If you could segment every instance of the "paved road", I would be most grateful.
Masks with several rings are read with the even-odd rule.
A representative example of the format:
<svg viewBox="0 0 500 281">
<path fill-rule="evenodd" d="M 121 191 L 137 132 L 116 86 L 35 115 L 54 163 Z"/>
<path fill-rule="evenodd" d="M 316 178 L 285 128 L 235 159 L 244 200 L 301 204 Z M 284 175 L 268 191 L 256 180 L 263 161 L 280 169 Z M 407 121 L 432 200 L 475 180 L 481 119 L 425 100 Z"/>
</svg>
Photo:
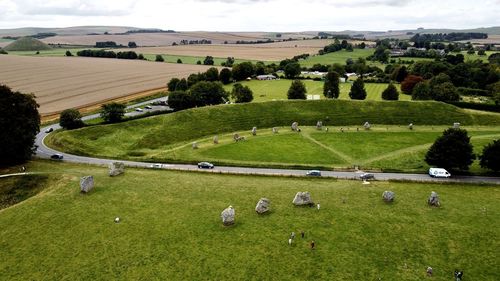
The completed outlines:
<svg viewBox="0 0 500 281">
<path fill-rule="evenodd" d="M 306 170 L 288 169 L 272 169 L 262 168 L 234 167 L 218 166 L 211 170 L 199 169 L 196 165 L 180 164 L 169 164 L 163 163 L 153 166 L 153 163 L 129 161 L 119 161 L 130 167 L 137 167 L 176 170 L 201 170 L 206 172 L 240 174 L 275 175 L 298 176 L 305 176 Z M 476 183 L 487 183 L 500 184 L 500 177 L 461 176 L 454 176 L 448 179 L 432 178 L 425 174 L 382 173 L 374 173 L 375 179 L 380 180 L 403 180 L 429 182 L 453 182 Z M 44 131 L 50 127 L 55 130 L 61 127 L 58 125 L 53 125 L 42 128 L 36 138 L 37 152 L 37 156 L 41 158 L 49 159 L 52 154 L 59 154 L 63 155 L 63 161 L 75 163 L 79 163 L 103 165 L 107 165 L 118 160 L 85 157 L 63 153 L 52 149 L 45 146 L 43 140 L 49 134 Z M 346 179 L 358 179 L 362 171 L 352 172 L 328 171 L 321 171 L 323 177 Z M 143 114 L 149 111 L 168 110 L 168 107 L 160 106 L 153 106 L 153 109 L 140 112 L 135 111 L 127 113 L 127 116 L 131 116 Z M 153 101 L 149 101 L 127 107 L 132 108 L 143 106 Z M 99 117 L 99 114 L 86 116 L 81 119 L 88 120 Z"/>
</svg>

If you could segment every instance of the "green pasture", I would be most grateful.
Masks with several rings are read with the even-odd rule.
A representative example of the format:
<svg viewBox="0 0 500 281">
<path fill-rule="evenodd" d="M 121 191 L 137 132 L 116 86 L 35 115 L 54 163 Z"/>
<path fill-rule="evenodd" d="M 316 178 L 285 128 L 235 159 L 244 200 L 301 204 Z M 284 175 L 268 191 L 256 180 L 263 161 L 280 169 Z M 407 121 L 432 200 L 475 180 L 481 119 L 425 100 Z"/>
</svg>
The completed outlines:
<svg viewBox="0 0 500 281">
<path fill-rule="evenodd" d="M 137 169 L 127 168 L 124 175 L 110 178 L 105 167 L 44 162 L 28 164 L 28 170 L 50 175 L 50 187 L 24 202 L 0 211 L 0 276 L 7 280 L 291 280 L 425 280 L 427 266 L 433 267 L 432 281 L 451 280 L 454 269 L 462 269 L 469 280 L 498 280 L 497 267 L 500 229 L 500 193 L 496 186 L 418 183 L 374 182 L 367 187 L 359 182 L 324 179 L 241 176 Z M 309 191 L 314 201 L 321 203 L 321 209 L 294 206 L 291 202 L 297 191 Z M 222 226 L 219 213 L 230 204 L 236 209 L 236 224 L 229 227 Z M 96 188 L 88 194 L 79 193 L 79 178 L 93 174 Z M 259 217 L 254 210 L 256 203 L 262 196 L 271 199 L 271 213 Z M 443 206 L 436 208 L 427 206 L 426 201 L 432 190 L 439 194 Z M 385 204 L 380 195 L 387 189 L 396 193 L 395 203 Z M 287 245 L 291 231 L 297 234 L 292 246 Z M 309 244 L 313 239 L 317 247 L 311 251 Z M 300 238 L 300 230 L 305 231 L 305 238 Z M 120 217 L 120 223 L 114 223 L 115 217 Z"/>
<path fill-rule="evenodd" d="M 315 64 L 319 64 L 328 65 L 332 64 L 337 63 L 344 65 L 349 57 L 354 60 L 354 61 L 359 58 L 365 58 L 373 54 L 374 49 L 370 49 L 354 49 L 352 53 L 345 50 L 341 50 L 336 52 L 329 53 L 324 55 L 315 55 L 311 56 L 304 60 L 298 61 L 302 67 L 311 67 Z"/>
<path fill-rule="evenodd" d="M 293 80 L 281 79 L 279 80 L 266 80 L 258 81 L 260 80 L 243 81 L 239 83 L 247 86 L 253 91 L 254 101 L 259 102 L 263 101 L 282 100 L 287 100 L 287 92 Z M 384 83 L 365 83 L 365 88 L 367 92 L 367 100 L 382 101 L 381 94 L 387 88 L 388 84 Z M 307 95 L 319 95 L 321 100 L 326 98 L 323 95 L 323 81 L 303 80 L 307 90 Z M 351 81 L 346 83 L 340 83 L 340 94 L 339 99 L 350 100 L 349 92 L 352 85 Z M 399 99 L 402 100 L 407 101 L 411 100 L 411 96 L 400 93 Z M 225 89 L 230 92 L 232 90 L 233 84 L 225 85 Z"/>
<path fill-rule="evenodd" d="M 161 54 L 164 60 L 164 62 L 171 63 L 177 63 L 177 59 L 181 59 L 182 63 L 185 64 L 197 64 L 198 60 L 199 62 L 200 60 L 203 65 L 203 62 L 206 57 L 196 56 L 171 55 L 169 55 L 171 54 Z M 215 57 L 213 58 L 214 62 L 214 66 L 221 66 L 223 62 L 226 62 L 227 58 L 228 57 L 224 58 Z M 147 54 L 143 54 L 146 59 L 150 61 L 155 61 L 156 57 L 157 54 L 151 54 L 145 53 Z M 259 61 L 257 60 L 253 60 L 239 59 L 235 58 L 235 63 L 250 62 L 255 63 Z M 273 63 L 271 62 L 265 62 L 268 63 Z"/>
</svg>

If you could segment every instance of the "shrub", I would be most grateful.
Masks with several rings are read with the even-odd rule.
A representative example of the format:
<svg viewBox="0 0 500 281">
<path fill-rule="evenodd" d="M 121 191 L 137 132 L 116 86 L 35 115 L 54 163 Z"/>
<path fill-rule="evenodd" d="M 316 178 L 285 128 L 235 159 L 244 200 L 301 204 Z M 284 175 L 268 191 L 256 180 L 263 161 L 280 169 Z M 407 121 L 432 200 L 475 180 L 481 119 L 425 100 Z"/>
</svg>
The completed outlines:
<svg viewBox="0 0 500 281">
<path fill-rule="evenodd" d="M 80 128 L 84 126 L 84 122 L 81 119 L 81 115 L 79 111 L 75 109 L 67 109 L 63 111 L 62 111 L 60 115 L 59 124 L 62 128 L 69 130 Z"/>
<path fill-rule="evenodd" d="M 485 146 L 483 149 L 482 155 L 480 157 L 480 163 L 481 167 L 490 169 L 494 171 L 500 171 L 500 139 L 497 139 Z"/>
<path fill-rule="evenodd" d="M 349 93 L 350 98 L 353 99 L 358 100 L 362 100 L 366 99 L 367 94 L 364 86 L 364 82 L 362 78 L 357 78 L 359 79 L 355 80 L 353 84 Z"/>
<path fill-rule="evenodd" d="M 387 100 L 398 100 L 399 98 L 399 93 L 397 89 L 394 85 L 395 84 L 390 83 L 386 89 L 382 92 L 382 99 Z"/>
<path fill-rule="evenodd" d="M 298 80 L 295 80 L 292 82 L 287 94 L 289 100 L 290 99 L 306 99 L 306 95 L 307 91 L 305 85 L 302 81 Z"/>
</svg>

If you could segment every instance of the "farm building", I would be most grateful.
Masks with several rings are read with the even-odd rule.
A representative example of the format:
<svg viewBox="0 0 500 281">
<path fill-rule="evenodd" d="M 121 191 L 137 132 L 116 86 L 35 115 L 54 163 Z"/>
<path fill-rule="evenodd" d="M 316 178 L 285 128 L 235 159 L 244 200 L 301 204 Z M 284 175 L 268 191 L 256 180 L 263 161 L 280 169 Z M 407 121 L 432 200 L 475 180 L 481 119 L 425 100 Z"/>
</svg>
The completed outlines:
<svg viewBox="0 0 500 281">
<path fill-rule="evenodd" d="M 277 78 L 273 75 L 259 75 L 255 78 L 257 78 L 257 80 L 274 80 Z"/>
</svg>

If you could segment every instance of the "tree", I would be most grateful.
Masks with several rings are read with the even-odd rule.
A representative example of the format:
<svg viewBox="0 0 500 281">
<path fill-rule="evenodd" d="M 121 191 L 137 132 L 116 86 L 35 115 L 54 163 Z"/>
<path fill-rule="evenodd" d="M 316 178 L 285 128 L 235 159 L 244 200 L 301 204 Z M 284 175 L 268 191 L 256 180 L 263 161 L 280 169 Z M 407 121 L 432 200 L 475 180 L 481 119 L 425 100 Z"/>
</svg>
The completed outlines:
<svg viewBox="0 0 500 281">
<path fill-rule="evenodd" d="M 194 100 L 190 94 L 184 91 L 174 91 L 169 94 L 168 104 L 169 106 L 177 111 L 180 110 L 191 108 L 195 106 Z"/>
<path fill-rule="evenodd" d="M 345 76 L 346 72 L 345 66 L 339 63 L 335 63 L 331 65 L 331 67 L 327 70 L 329 71 L 333 71 L 339 74 L 339 76 Z"/>
<path fill-rule="evenodd" d="M 22 163 L 30 158 L 34 151 L 33 147 L 36 136 L 40 128 L 40 117 L 38 111 L 39 105 L 36 103 L 34 95 L 28 95 L 17 92 L 12 92 L 10 88 L 4 85 L 0 85 L 0 165 L 8 165 Z"/>
<path fill-rule="evenodd" d="M 180 80 L 180 79 L 173 77 L 175 78 L 171 78 L 169 82 L 168 81 L 167 86 L 168 90 L 172 92 L 176 90 L 176 87 Z"/>
<path fill-rule="evenodd" d="M 307 91 L 305 85 L 302 81 L 298 80 L 295 80 L 292 82 L 287 94 L 289 100 L 290 99 L 306 99 L 306 95 Z"/>
<path fill-rule="evenodd" d="M 467 170 L 475 158 L 472 145 L 465 129 L 459 129 L 451 128 L 444 131 L 442 136 L 436 140 L 425 155 L 425 160 L 427 164 L 448 169 L 454 169 Z"/>
<path fill-rule="evenodd" d="M 232 76 L 234 80 L 239 81 L 244 80 L 250 77 L 254 74 L 254 67 L 252 63 L 250 62 L 241 62 L 243 63 L 236 64 L 233 66 L 232 71 Z"/>
<path fill-rule="evenodd" d="M 434 100 L 439 101 L 459 101 L 460 97 L 456 88 L 451 82 L 444 82 L 446 83 L 439 84 L 433 87 L 431 87 L 431 93 L 432 95 Z"/>
<path fill-rule="evenodd" d="M 73 55 L 68 49 L 65 54 L 65 56 L 69 56 L 67 57 L 73 56 Z"/>
<path fill-rule="evenodd" d="M 220 72 L 219 77 L 220 81 L 225 85 L 231 83 L 232 74 L 230 69 L 226 68 L 223 68 Z"/>
<path fill-rule="evenodd" d="M 367 43 L 363 42 L 358 45 L 360 49 L 365 49 L 366 48 L 366 44 Z"/>
<path fill-rule="evenodd" d="M 480 165 L 481 167 L 490 169 L 494 171 L 500 171 L 500 139 L 496 139 L 498 140 L 495 140 L 491 143 L 487 144 L 483 149 L 482 155 L 478 158 L 480 158 Z"/>
<path fill-rule="evenodd" d="M 206 56 L 206 57 L 203 62 L 204 65 L 214 65 L 214 60 L 212 56 Z"/>
<path fill-rule="evenodd" d="M 244 86 L 239 83 L 237 83 L 233 85 L 233 90 L 232 88 L 231 96 L 235 101 L 237 103 L 242 103 L 251 102 L 253 99 L 253 93 L 249 87 L 248 86 Z"/>
<path fill-rule="evenodd" d="M 233 66 L 235 61 L 234 57 L 229 57 L 225 60 L 227 61 L 223 64 L 228 67 L 232 67 Z"/>
<path fill-rule="evenodd" d="M 101 107 L 102 110 L 100 114 L 101 118 L 107 123 L 113 123 L 120 122 L 125 114 L 125 111 L 126 105 L 113 102 L 108 104 L 103 104 Z"/>
<path fill-rule="evenodd" d="M 330 69 L 326 75 L 324 84 L 323 89 L 323 93 L 325 97 L 330 98 L 338 98 L 340 93 L 339 82 L 340 77 L 338 73 Z"/>
<path fill-rule="evenodd" d="M 428 82 L 421 82 L 417 84 L 416 84 L 412 91 L 412 100 L 431 100 L 432 98 L 431 89 Z"/>
<path fill-rule="evenodd" d="M 486 54 L 486 53 L 484 49 L 480 49 L 477 54 L 480 56 L 485 56 Z"/>
<path fill-rule="evenodd" d="M 131 41 L 132 42 L 128 42 L 128 47 L 131 48 L 136 48 L 137 46 L 137 44 L 135 42 Z"/>
<path fill-rule="evenodd" d="M 351 99 L 362 100 L 363 100 L 366 98 L 367 94 L 364 86 L 364 82 L 362 78 L 359 78 L 355 80 L 350 90 L 349 95 Z"/>
<path fill-rule="evenodd" d="M 409 95 L 413 94 L 412 93 L 412 91 L 416 84 L 417 84 L 424 81 L 424 79 L 420 76 L 413 75 L 409 75 L 402 81 L 401 86 L 401 91 L 406 94 Z"/>
<path fill-rule="evenodd" d="M 401 83 L 408 75 L 408 72 L 406 66 L 398 66 L 400 67 L 396 67 L 392 73 L 391 78 L 393 80 Z"/>
<path fill-rule="evenodd" d="M 284 69 L 285 75 L 286 78 L 291 79 L 292 79 L 298 76 L 301 72 L 301 68 L 299 63 L 295 62 L 294 62 L 286 65 Z"/>
<path fill-rule="evenodd" d="M 196 106 L 214 105 L 223 103 L 227 100 L 228 96 L 227 92 L 224 89 L 222 83 L 218 82 L 212 82 L 202 81 L 197 83 L 190 87 L 190 93 Z"/>
<path fill-rule="evenodd" d="M 81 115 L 79 111 L 75 109 L 67 109 L 63 111 L 62 111 L 60 115 L 59 125 L 63 128 L 69 130 L 80 128 L 84 126 L 84 122 L 81 119 Z"/>
<path fill-rule="evenodd" d="M 156 55 L 155 61 L 158 62 L 164 62 L 164 57 L 163 59 L 162 55 Z"/>
<path fill-rule="evenodd" d="M 206 80 L 207 81 L 212 81 L 210 82 L 218 81 L 219 79 L 219 72 L 217 68 L 213 67 L 211 67 L 205 72 Z"/>
<path fill-rule="evenodd" d="M 183 63 L 181 59 L 179 58 L 178 57 L 177 62 L 178 64 L 182 64 Z"/>
<path fill-rule="evenodd" d="M 399 98 L 399 93 L 397 89 L 394 85 L 395 84 L 390 83 L 386 89 L 382 92 L 382 99 L 385 100 L 398 100 Z"/>
<path fill-rule="evenodd" d="M 187 78 L 182 78 L 177 84 L 175 88 L 175 91 L 187 91 L 189 87 L 188 82 L 186 79 Z"/>
</svg>

